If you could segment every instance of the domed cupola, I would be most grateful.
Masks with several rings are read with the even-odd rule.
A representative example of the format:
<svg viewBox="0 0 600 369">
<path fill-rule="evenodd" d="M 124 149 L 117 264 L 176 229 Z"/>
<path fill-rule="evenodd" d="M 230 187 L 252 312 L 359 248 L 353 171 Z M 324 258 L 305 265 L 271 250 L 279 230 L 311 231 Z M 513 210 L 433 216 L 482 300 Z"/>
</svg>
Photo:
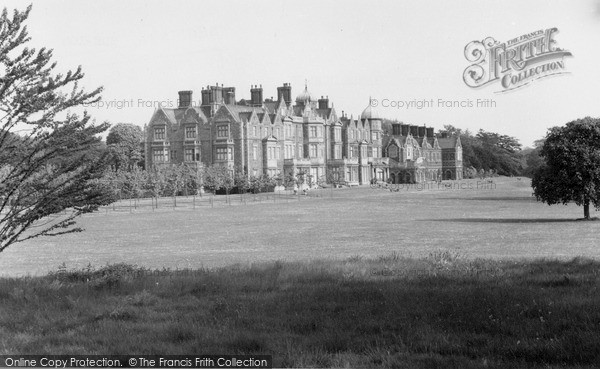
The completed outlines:
<svg viewBox="0 0 600 369">
<path fill-rule="evenodd" d="M 361 114 L 360 118 L 363 119 L 381 119 L 379 113 L 372 103 L 372 101 L 370 98 L 369 104 L 363 111 Z"/>
<path fill-rule="evenodd" d="M 305 82 L 305 88 L 303 92 L 302 92 L 297 96 L 295 101 L 298 103 L 302 103 L 306 105 L 307 102 L 314 101 L 314 99 L 310 93 L 307 89 L 307 85 Z"/>
</svg>

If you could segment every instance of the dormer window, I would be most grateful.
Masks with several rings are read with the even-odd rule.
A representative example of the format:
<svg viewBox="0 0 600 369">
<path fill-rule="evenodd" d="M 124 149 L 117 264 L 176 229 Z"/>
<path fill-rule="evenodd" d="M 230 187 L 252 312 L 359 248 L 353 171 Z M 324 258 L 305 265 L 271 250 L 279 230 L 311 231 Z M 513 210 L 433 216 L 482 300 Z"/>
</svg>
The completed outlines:
<svg viewBox="0 0 600 369">
<path fill-rule="evenodd" d="M 392 158 L 398 158 L 398 147 L 395 145 L 390 145 L 388 149 L 388 156 Z"/>
<path fill-rule="evenodd" d="M 165 128 L 163 127 L 158 127 L 154 128 L 154 139 L 159 140 L 164 140 L 165 138 Z"/>
<path fill-rule="evenodd" d="M 191 139 L 196 138 L 196 127 L 192 126 L 190 127 L 186 127 L 185 130 L 185 136 L 187 139 Z"/>
<path fill-rule="evenodd" d="M 218 125 L 217 128 L 217 138 L 227 138 L 229 135 L 229 129 L 228 125 L 222 124 L 224 125 Z"/>
</svg>

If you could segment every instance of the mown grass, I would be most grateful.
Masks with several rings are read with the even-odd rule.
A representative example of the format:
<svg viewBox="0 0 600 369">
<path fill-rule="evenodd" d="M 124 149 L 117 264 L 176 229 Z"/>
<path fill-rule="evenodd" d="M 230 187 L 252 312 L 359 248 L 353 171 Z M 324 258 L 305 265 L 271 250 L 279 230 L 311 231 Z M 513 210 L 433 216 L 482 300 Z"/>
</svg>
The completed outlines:
<svg viewBox="0 0 600 369">
<path fill-rule="evenodd" d="M 275 366 L 287 367 L 522 368 L 596 367 L 600 362 L 600 263 L 588 259 L 519 261 L 471 260 L 443 250 L 419 259 L 406 258 L 395 253 L 379 258 L 352 257 L 344 260 L 317 260 L 310 262 L 275 262 L 232 266 L 218 269 L 153 271 L 125 264 L 117 264 L 98 269 L 60 270 L 47 276 L 0 279 L 0 354 L 272 354 Z"/>
</svg>

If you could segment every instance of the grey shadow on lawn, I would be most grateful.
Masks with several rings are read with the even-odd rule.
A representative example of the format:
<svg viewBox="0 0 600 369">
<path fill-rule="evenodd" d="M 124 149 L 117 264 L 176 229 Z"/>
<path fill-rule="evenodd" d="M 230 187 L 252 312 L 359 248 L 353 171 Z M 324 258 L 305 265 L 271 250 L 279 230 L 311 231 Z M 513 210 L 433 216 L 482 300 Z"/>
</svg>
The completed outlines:
<svg viewBox="0 0 600 369">
<path fill-rule="evenodd" d="M 466 197 L 462 198 L 456 197 L 449 197 L 439 198 L 439 200 L 459 200 L 464 201 L 462 200 L 475 201 L 513 201 L 534 202 L 538 201 L 533 197 L 512 197 L 508 196 L 500 197 L 479 197 L 473 196 L 475 197 Z"/>
<path fill-rule="evenodd" d="M 419 221 L 423 221 L 450 222 L 467 223 L 553 223 L 576 222 L 581 221 L 584 219 L 566 218 L 449 218 L 447 219 L 423 219 Z"/>
</svg>

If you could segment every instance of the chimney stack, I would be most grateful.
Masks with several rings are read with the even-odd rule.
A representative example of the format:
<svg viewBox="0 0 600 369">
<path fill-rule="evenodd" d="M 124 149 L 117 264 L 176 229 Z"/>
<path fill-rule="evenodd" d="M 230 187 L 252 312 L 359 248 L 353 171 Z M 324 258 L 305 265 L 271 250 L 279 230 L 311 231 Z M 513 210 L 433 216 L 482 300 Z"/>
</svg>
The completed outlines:
<svg viewBox="0 0 600 369">
<path fill-rule="evenodd" d="M 185 91 L 180 91 L 178 92 L 179 96 L 179 100 L 178 107 L 181 108 L 186 108 L 191 106 L 192 104 L 192 95 L 193 91 L 187 90 Z"/>
<path fill-rule="evenodd" d="M 328 101 L 329 103 L 328 97 L 324 98 L 322 95 L 321 97 L 318 101 L 318 109 L 328 109 Z"/>
<path fill-rule="evenodd" d="M 277 88 L 278 100 L 279 101 L 282 97 L 286 104 L 290 104 L 291 102 L 291 84 L 289 83 L 284 83 L 283 86 Z"/>
<path fill-rule="evenodd" d="M 418 126 L 414 125 L 410 125 L 410 132 L 413 137 L 418 137 Z"/>
<path fill-rule="evenodd" d="M 263 102 L 263 92 L 262 85 L 258 86 L 254 85 L 255 86 L 251 86 L 251 105 L 254 106 L 262 106 Z"/>
<path fill-rule="evenodd" d="M 409 126 L 406 124 L 402 124 L 401 127 L 401 135 L 405 137 L 407 137 L 409 133 Z"/>
</svg>

